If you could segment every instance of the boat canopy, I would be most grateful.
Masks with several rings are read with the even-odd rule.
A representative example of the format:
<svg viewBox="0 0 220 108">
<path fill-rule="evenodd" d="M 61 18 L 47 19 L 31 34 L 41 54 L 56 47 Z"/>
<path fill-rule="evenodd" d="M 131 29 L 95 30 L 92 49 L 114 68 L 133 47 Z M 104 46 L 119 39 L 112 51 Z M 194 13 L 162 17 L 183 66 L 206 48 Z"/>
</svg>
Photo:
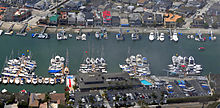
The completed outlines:
<svg viewBox="0 0 220 108">
<path fill-rule="evenodd" d="M 50 70 L 47 72 L 52 73 L 58 73 L 62 70 Z"/>
</svg>

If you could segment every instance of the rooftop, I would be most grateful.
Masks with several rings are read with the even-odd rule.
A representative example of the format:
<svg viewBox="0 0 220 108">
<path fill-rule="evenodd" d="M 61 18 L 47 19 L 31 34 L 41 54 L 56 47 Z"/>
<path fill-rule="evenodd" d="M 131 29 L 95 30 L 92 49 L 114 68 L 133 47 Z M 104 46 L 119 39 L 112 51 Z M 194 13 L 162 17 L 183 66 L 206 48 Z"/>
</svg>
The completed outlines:
<svg viewBox="0 0 220 108">
<path fill-rule="evenodd" d="M 181 18 L 181 16 L 169 13 L 165 13 L 167 14 L 164 14 L 164 17 L 167 17 L 163 19 L 165 20 L 163 21 L 168 22 L 176 22 L 177 20 L 177 19 Z"/>
</svg>

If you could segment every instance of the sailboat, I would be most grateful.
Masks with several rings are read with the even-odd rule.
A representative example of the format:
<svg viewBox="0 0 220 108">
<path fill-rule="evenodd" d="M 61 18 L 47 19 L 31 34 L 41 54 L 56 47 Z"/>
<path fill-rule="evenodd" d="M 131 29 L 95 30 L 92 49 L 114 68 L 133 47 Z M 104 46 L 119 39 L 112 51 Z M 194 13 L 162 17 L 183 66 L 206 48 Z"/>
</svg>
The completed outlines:
<svg viewBox="0 0 220 108">
<path fill-rule="evenodd" d="M 68 62 L 69 64 L 68 55 L 68 50 L 67 48 L 66 56 L 66 60 L 65 67 L 63 73 L 63 74 L 68 75 L 69 73 Z"/>
<path fill-rule="evenodd" d="M 152 41 L 156 38 L 154 38 L 154 33 L 152 31 L 149 35 L 149 40 Z"/>
</svg>

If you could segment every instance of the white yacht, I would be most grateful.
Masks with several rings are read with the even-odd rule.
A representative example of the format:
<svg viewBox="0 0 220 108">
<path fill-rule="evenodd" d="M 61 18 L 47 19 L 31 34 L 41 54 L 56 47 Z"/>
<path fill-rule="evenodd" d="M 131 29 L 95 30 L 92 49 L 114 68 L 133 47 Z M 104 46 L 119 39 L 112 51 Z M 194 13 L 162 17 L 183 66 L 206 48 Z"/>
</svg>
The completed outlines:
<svg viewBox="0 0 220 108">
<path fill-rule="evenodd" d="M 176 32 L 174 32 L 173 35 L 173 37 L 172 37 L 175 42 L 178 42 L 178 36 Z"/>
<path fill-rule="evenodd" d="M 44 84 L 49 84 L 50 80 L 49 78 L 44 78 Z"/>
<path fill-rule="evenodd" d="M 154 33 L 152 31 L 149 35 L 149 40 L 152 41 L 155 39 Z"/>
<path fill-rule="evenodd" d="M 15 79 L 15 84 L 20 84 L 20 78 L 18 77 L 16 78 Z"/>
<path fill-rule="evenodd" d="M 20 78 L 20 84 L 23 85 L 24 83 L 24 79 L 22 78 Z"/>
<path fill-rule="evenodd" d="M 30 80 L 32 79 L 28 77 L 27 79 L 26 77 L 26 83 L 29 84 L 30 84 L 32 80 Z"/>
<path fill-rule="evenodd" d="M 7 84 L 9 79 L 8 77 L 3 77 L 2 81 L 3 79 L 2 83 L 4 84 Z"/>
<path fill-rule="evenodd" d="M 55 84 L 55 79 L 54 78 L 50 78 L 50 84 L 53 84 L 51 85 Z"/>
<path fill-rule="evenodd" d="M 39 84 L 43 83 L 43 78 L 41 77 L 38 78 L 38 83 L 41 83 Z"/>
<path fill-rule="evenodd" d="M 86 39 L 86 34 L 82 34 L 82 40 L 85 41 Z"/>
<path fill-rule="evenodd" d="M 165 40 L 164 33 L 161 33 L 160 36 L 160 41 L 163 42 Z"/>
<path fill-rule="evenodd" d="M 38 82 L 36 77 L 32 78 L 32 82 L 35 86 L 37 83 Z"/>
<path fill-rule="evenodd" d="M 0 37 L 2 35 L 3 31 L 4 30 L 0 30 Z"/>
<path fill-rule="evenodd" d="M 189 58 L 189 66 L 194 66 L 195 65 L 195 61 L 193 57 L 191 55 Z"/>
<path fill-rule="evenodd" d="M 57 40 L 66 40 L 67 38 L 66 33 L 65 35 L 65 30 L 63 30 L 57 33 Z"/>
<path fill-rule="evenodd" d="M 14 77 L 11 77 L 9 81 L 11 84 L 14 83 Z"/>
<path fill-rule="evenodd" d="M 99 32 L 96 32 L 95 35 L 95 36 L 98 40 L 100 37 Z"/>
</svg>

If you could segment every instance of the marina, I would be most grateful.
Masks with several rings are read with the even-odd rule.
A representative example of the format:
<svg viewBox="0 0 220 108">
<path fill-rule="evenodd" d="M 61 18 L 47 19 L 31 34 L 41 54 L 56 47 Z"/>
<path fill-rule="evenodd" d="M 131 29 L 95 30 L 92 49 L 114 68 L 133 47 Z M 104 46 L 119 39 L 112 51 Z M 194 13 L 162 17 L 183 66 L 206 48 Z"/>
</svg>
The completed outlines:
<svg viewBox="0 0 220 108">
<path fill-rule="evenodd" d="M 127 63 L 124 65 L 119 64 L 119 66 L 122 70 L 122 72 L 126 72 L 128 73 L 130 77 L 140 77 L 149 76 L 151 74 L 150 67 L 150 63 L 149 65 L 148 60 L 147 58 L 142 56 L 141 54 L 137 54 L 136 56 L 133 55 L 127 58 L 126 58 L 125 62 Z"/>
<path fill-rule="evenodd" d="M 80 64 L 80 67 L 79 72 L 84 73 L 107 73 L 107 69 L 106 71 L 107 66 L 106 62 L 104 58 L 91 58 L 87 57 L 84 61 L 84 63 Z"/>
<path fill-rule="evenodd" d="M 186 57 L 186 56 L 184 57 L 176 55 L 177 56 L 172 56 L 172 64 L 168 65 L 169 69 L 167 72 L 168 72 L 168 75 L 175 76 L 183 77 L 185 76 L 189 76 L 200 75 L 202 70 L 203 70 L 202 66 L 195 63 L 195 60 L 193 56 Z"/>
<path fill-rule="evenodd" d="M 10 37 L 3 34 L 1 38 L 5 40 L 0 43 L 1 49 L 5 51 L 1 52 L 1 59 L 0 64 L 3 66 L 5 59 L 5 57 L 9 55 L 12 49 L 16 50 L 15 56 L 18 52 L 22 52 L 23 49 L 30 49 L 32 54 L 33 54 L 32 58 L 37 61 L 37 67 L 35 70 L 36 75 L 44 77 L 43 83 L 39 83 L 35 85 L 30 82 L 30 84 L 27 84 L 25 79 L 23 86 L 21 87 L 29 91 L 35 91 L 34 87 L 37 88 L 37 91 L 42 92 L 48 91 L 53 89 L 59 92 L 63 90 L 64 85 L 56 84 L 49 88 L 51 74 L 48 74 L 48 69 L 51 57 L 51 55 L 57 54 L 62 55 L 66 52 L 66 48 L 70 49 L 69 52 L 69 65 L 70 74 L 77 74 L 79 67 L 82 62 L 82 58 L 86 59 L 83 52 L 88 51 L 88 57 L 104 57 L 108 64 L 108 73 L 116 72 L 120 72 L 121 70 L 117 64 L 122 64 L 126 57 L 136 54 L 141 52 L 142 55 L 146 55 L 150 61 L 151 66 L 151 74 L 160 75 L 167 75 L 164 71 L 170 63 L 170 58 L 176 53 L 190 57 L 189 56 L 191 55 L 196 58 L 196 61 L 203 66 L 203 70 L 202 75 L 207 74 L 210 72 L 217 73 L 218 67 L 216 63 L 212 63 L 216 60 L 216 56 L 220 54 L 218 51 L 213 53 L 219 47 L 212 47 L 215 46 L 219 46 L 219 41 L 212 41 L 208 41 L 200 43 L 193 40 L 189 40 L 187 37 L 188 34 L 183 35 L 179 35 L 179 42 L 177 43 L 169 41 L 168 33 L 164 32 L 165 41 L 161 43 L 160 41 L 149 42 L 148 39 L 149 34 L 144 34 L 140 33 L 142 39 L 136 42 L 132 41 L 129 34 L 122 34 L 126 37 L 126 41 L 117 41 L 115 37 L 116 33 L 108 33 L 108 40 L 104 41 L 99 41 L 94 37 L 95 33 L 90 33 L 90 36 L 87 37 L 87 41 L 78 41 L 73 38 L 65 41 L 56 41 L 56 34 L 50 34 L 51 38 L 48 40 L 38 40 L 31 38 L 31 32 L 25 37 L 15 37 L 17 36 Z M 15 84 L 2 84 L 1 86 L 7 89 L 14 88 L 12 91 L 20 90 L 20 87 Z M 202 52 L 197 49 L 201 47 L 205 47 L 205 51 Z M 2 82 L 8 82 L 10 78 L 4 80 L 2 75 Z M 39 85 L 46 88 L 38 89 Z M 19 42 L 19 45 L 15 45 L 14 42 Z M 72 34 L 74 38 L 78 34 L 73 34 Z M 3 48 L 6 44 L 9 48 Z M 110 52 L 113 50 L 117 50 L 117 52 Z M 208 58 L 207 55 L 211 55 Z"/>
</svg>

